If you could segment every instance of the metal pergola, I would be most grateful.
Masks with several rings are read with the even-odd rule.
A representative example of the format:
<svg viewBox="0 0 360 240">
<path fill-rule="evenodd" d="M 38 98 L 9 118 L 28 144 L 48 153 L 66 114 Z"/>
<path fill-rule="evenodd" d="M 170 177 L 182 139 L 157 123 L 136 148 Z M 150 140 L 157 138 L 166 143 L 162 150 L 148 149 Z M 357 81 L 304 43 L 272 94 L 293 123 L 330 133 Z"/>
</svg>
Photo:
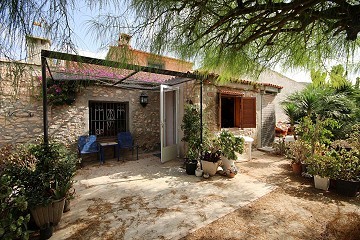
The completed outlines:
<svg viewBox="0 0 360 240">
<path fill-rule="evenodd" d="M 47 58 L 70 61 L 78 63 L 82 63 L 95 65 L 113 68 L 121 69 L 125 69 L 134 71 L 134 72 L 121 79 L 118 79 L 115 83 L 111 84 L 114 86 L 121 83 L 132 76 L 139 72 L 143 72 L 159 74 L 177 77 L 182 78 L 186 78 L 192 80 L 200 80 L 200 114 L 201 134 L 200 132 L 201 144 L 203 140 L 203 121 L 202 117 L 203 87 L 203 81 L 207 78 L 202 75 L 189 72 L 186 73 L 182 72 L 168 70 L 155 68 L 136 65 L 113 61 L 82 56 L 78 55 L 46 50 L 41 50 L 41 62 L 42 82 L 43 104 L 43 131 L 44 143 L 46 146 L 49 144 L 48 127 L 48 117 L 47 94 L 47 71 L 48 69 L 51 78 L 53 78 L 50 68 L 47 61 Z"/>
</svg>

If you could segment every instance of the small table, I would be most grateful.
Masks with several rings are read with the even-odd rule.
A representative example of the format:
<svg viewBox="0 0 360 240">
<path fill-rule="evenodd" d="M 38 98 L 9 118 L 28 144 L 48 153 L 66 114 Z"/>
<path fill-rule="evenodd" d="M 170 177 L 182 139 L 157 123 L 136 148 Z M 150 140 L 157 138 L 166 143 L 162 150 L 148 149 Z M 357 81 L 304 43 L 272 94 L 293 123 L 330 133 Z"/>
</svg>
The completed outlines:
<svg viewBox="0 0 360 240">
<path fill-rule="evenodd" d="M 101 142 L 99 143 L 100 147 L 100 162 L 102 163 L 106 162 L 104 160 L 104 147 L 109 146 L 114 146 L 114 157 L 115 157 L 118 156 L 118 160 L 119 160 L 119 156 L 118 155 L 117 150 L 118 143 L 116 142 Z"/>
</svg>

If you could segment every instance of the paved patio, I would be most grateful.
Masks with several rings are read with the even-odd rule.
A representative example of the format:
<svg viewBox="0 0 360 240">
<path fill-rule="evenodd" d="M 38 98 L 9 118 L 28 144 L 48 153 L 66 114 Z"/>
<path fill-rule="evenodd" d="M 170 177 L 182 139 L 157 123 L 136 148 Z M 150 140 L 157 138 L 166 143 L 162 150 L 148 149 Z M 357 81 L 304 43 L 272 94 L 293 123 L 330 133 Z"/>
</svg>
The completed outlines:
<svg viewBox="0 0 360 240">
<path fill-rule="evenodd" d="M 96 163 L 87 166 L 79 170 L 76 179 L 75 187 L 76 191 L 76 197 L 71 203 L 71 211 L 64 214 L 51 239 L 178 239 L 249 203 L 270 192 L 274 187 L 265 183 L 260 182 L 249 176 L 240 173 L 232 179 L 220 176 L 215 176 L 208 179 L 187 175 L 182 167 L 184 160 L 174 160 L 161 165 L 160 159 L 152 154 L 142 154 L 137 161 L 118 162 L 114 160 L 107 160 L 103 166 Z"/>
</svg>

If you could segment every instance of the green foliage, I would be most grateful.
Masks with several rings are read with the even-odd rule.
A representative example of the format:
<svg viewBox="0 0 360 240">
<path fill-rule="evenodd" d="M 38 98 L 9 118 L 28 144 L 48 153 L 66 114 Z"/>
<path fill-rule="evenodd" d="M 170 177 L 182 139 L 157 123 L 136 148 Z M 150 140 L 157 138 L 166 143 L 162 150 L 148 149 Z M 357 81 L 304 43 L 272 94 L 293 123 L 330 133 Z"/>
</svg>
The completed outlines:
<svg viewBox="0 0 360 240">
<path fill-rule="evenodd" d="M 6 174 L 1 174 L 0 181 L 0 238 L 5 240 L 20 239 L 29 239 L 29 233 L 27 230 L 27 224 L 30 219 L 30 214 L 27 213 L 27 203 L 24 192 L 25 191 L 21 184 L 18 180 L 13 177 Z"/>
<path fill-rule="evenodd" d="M 285 112 L 291 121 L 300 122 L 302 118 L 306 116 L 311 118 L 313 122 L 318 118 L 322 121 L 329 118 L 336 119 L 338 123 L 338 127 L 331 130 L 335 138 L 342 139 L 349 133 L 352 125 L 360 120 L 360 96 L 357 90 L 353 87 L 349 85 L 345 85 L 339 88 L 335 88 L 328 84 L 322 85 L 316 87 L 316 84 L 311 84 L 303 90 L 295 93 L 287 97 L 287 98 L 282 104 Z"/>
<path fill-rule="evenodd" d="M 273 153 L 277 155 L 284 156 L 286 153 L 288 149 L 288 145 L 285 141 L 285 140 L 284 136 L 283 138 L 280 138 L 279 141 L 274 142 L 273 145 Z"/>
<path fill-rule="evenodd" d="M 350 181 L 360 181 L 360 154 L 359 149 L 355 149 L 353 148 L 349 150 L 341 148 L 342 149 L 331 151 L 330 155 L 336 159 L 336 160 L 333 167 L 334 167 L 333 177 L 334 179 L 338 179 Z"/>
<path fill-rule="evenodd" d="M 334 120 L 329 118 L 321 121 L 318 117 L 314 122 L 308 116 L 302 119 L 299 125 L 296 129 L 297 134 L 300 136 L 301 140 L 309 144 L 311 148 L 311 154 L 321 151 L 324 145 L 330 145 L 332 137 L 333 137 L 332 130 L 338 127 L 338 123 Z"/>
<path fill-rule="evenodd" d="M 308 161 L 308 166 L 307 170 L 309 174 L 321 176 L 319 177 L 329 177 L 327 178 L 333 177 L 335 171 L 336 161 L 336 157 L 332 156 L 330 152 L 326 152 L 325 154 L 319 154 L 317 153 L 310 157 Z"/>
<path fill-rule="evenodd" d="M 290 1 L 191 1 L 159 0 L 155 1 L 143 0 L 131 0 L 130 5 L 138 17 L 139 27 L 133 32 L 139 32 L 151 38 L 138 37 L 145 40 L 144 46 L 150 46 L 154 52 L 175 52 L 180 56 L 187 59 L 192 58 L 202 59 L 202 67 L 206 70 L 217 70 L 227 77 L 231 75 L 236 76 L 266 67 L 272 66 L 276 63 L 282 63 L 286 68 L 298 67 L 309 68 L 317 66 L 326 59 L 351 59 L 359 45 L 356 34 L 346 30 L 355 23 L 341 27 L 348 19 L 340 20 L 352 9 L 357 12 L 358 4 L 341 4 L 337 1 L 312 1 L 308 2 Z M 98 31 L 98 36 L 103 36 L 105 31 L 112 32 L 113 28 L 108 27 L 119 19 L 114 17 L 112 22 L 109 18 L 97 24 L 107 26 Z M 339 14 L 345 10 L 344 16 Z"/>
<path fill-rule="evenodd" d="M 327 74 L 326 72 L 322 72 L 319 70 L 311 69 L 310 75 L 311 77 L 312 83 L 314 87 L 321 87 L 325 85 L 326 84 L 326 80 Z"/>
<path fill-rule="evenodd" d="M 221 152 L 224 156 L 230 160 L 236 160 L 237 158 L 235 153 L 237 152 L 241 154 L 242 152 L 243 154 L 244 146 L 244 139 L 240 137 L 236 137 L 230 132 L 226 130 L 222 130 L 217 140 L 218 145 L 220 148 Z"/>
<path fill-rule="evenodd" d="M 34 144 L 30 144 L 27 146 L 20 146 L 15 148 L 3 161 L 7 163 L 6 170 L 8 174 L 19 180 L 22 186 L 25 190 L 25 196 L 30 208 L 39 205 L 47 204 L 53 200 L 65 197 L 70 190 L 76 170 L 76 155 L 68 150 L 63 144 L 52 142 L 47 146 L 42 143 Z"/>
<path fill-rule="evenodd" d="M 199 159 L 201 152 L 202 148 L 201 137 L 201 131 L 200 112 L 198 108 L 194 105 L 190 104 L 186 104 L 184 110 L 184 114 L 182 122 L 181 127 L 184 133 L 182 141 L 187 142 L 187 151 L 186 155 L 190 160 Z M 206 142 L 206 129 L 207 128 L 203 127 L 203 142 Z"/>
<path fill-rule="evenodd" d="M 330 79 L 329 83 L 333 88 L 337 89 L 342 88 L 347 86 L 351 86 L 351 82 L 350 82 L 346 79 L 346 75 L 344 67 L 341 65 L 335 65 L 337 66 L 333 66 L 330 73 Z"/>
<path fill-rule="evenodd" d="M 0 148 L 0 220 L 0 239 L 29 239 L 29 234 L 27 230 L 27 223 L 29 222 L 30 216 L 27 211 L 28 209 L 28 202 L 26 198 L 25 190 L 23 182 L 16 177 L 10 170 L 12 165 L 15 164 L 25 167 L 33 166 L 35 159 L 28 152 L 25 148 L 15 148 L 9 144 Z"/>
<path fill-rule="evenodd" d="M 290 142 L 288 145 L 288 147 L 285 154 L 287 158 L 289 158 L 290 159 L 292 164 L 295 163 L 306 163 L 308 159 L 311 155 L 311 145 L 307 142 L 300 139 L 299 139 L 294 142 Z"/>
</svg>

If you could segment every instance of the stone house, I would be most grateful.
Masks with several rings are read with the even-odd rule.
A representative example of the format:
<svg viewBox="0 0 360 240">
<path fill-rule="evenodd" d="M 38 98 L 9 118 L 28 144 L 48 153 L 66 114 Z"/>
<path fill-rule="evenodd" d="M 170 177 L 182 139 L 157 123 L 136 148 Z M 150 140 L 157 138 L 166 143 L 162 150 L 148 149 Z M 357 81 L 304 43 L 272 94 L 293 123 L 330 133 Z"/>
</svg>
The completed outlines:
<svg viewBox="0 0 360 240">
<path fill-rule="evenodd" d="M 200 81 L 154 73 L 135 72 L 122 69 L 118 70 L 109 70 L 109 68 L 96 66 L 89 69 L 87 65 L 75 66 L 56 59 L 49 59 L 51 77 L 59 81 L 86 81 L 96 79 L 100 81 L 83 88 L 77 93 L 75 101 L 68 105 L 50 105 L 48 110 L 49 130 L 50 137 L 72 144 L 76 142 L 78 136 L 86 134 L 98 134 L 100 141 L 107 141 L 115 138 L 116 133 L 120 131 L 130 131 L 142 151 L 161 149 L 163 161 L 184 152 L 181 141 L 182 135 L 180 127 L 184 103 L 190 100 L 196 104 L 200 103 Z M 273 139 L 275 120 L 271 105 L 282 87 L 278 85 L 242 80 L 235 80 L 226 84 L 216 84 L 214 75 L 203 83 L 203 97 L 204 119 L 212 131 L 218 131 L 224 128 L 232 131 L 236 134 L 250 136 L 256 139 L 254 144 L 259 147 L 271 144 Z M 32 38 L 32 43 L 36 46 L 29 49 L 28 62 L 17 63 L 4 61 L 0 62 L 1 79 L 0 114 L 0 145 L 7 143 L 27 142 L 43 134 L 43 128 L 41 90 L 41 71 L 39 61 L 39 48 L 49 49 L 50 43 L 47 39 Z M 130 48 L 130 38 L 126 35 L 121 35 L 117 46 L 111 46 L 106 59 L 111 60 L 124 61 L 128 63 L 179 72 L 191 72 L 192 64 L 178 59 L 155 55 Z M 148 102 L 147 106 L 140 105 L 140 96 L 147 96 Z"/>
</svg>

